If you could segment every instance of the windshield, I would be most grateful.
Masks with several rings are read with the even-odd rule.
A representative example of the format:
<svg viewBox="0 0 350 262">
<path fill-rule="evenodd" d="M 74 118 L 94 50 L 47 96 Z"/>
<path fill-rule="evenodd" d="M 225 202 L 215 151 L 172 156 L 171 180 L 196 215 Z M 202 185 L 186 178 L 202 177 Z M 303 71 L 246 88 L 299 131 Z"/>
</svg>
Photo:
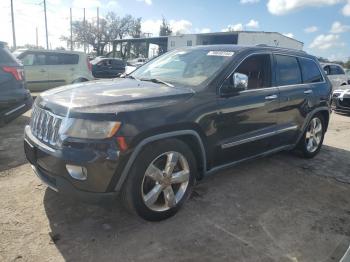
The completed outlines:
<svg viewBox="0 0 350 262">
<path fill-rule="evenodd" d="M 212 77 L 230 60 L 234 53 L 233 52 L 215 51 L 211 51 L 199 49 L 187 49 L 183 50 L 178 50 L 167 53 L 142 66 L 130 75 L 138 79 L 157 79 L 174 84 L 180 84 L 194 87 L 199 86 Z"/>
</svg>

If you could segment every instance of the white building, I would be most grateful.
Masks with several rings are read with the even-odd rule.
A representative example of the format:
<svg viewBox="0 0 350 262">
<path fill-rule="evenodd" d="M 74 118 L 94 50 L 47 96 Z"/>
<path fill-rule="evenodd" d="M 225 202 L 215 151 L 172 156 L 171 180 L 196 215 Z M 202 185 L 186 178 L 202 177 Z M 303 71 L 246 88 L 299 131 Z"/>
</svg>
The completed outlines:
<svg viewBox="0 0 350 262">
<path fill-rule="evenodd" d="M 168 45 L 167 50 L 171 50 L 177 48 L 189 46 L 202 45 L 227 44 L 248 45 L 252 45 L 265 44 L 270 46 L 274 46 L 302 50 L 304 43 L 297 40 L 276 32 L 240 31 L 233 32 L 219 32 L 215 33 L 195 34 L 186 34 L 182 35 L 168 36 Z"/>
</svg>

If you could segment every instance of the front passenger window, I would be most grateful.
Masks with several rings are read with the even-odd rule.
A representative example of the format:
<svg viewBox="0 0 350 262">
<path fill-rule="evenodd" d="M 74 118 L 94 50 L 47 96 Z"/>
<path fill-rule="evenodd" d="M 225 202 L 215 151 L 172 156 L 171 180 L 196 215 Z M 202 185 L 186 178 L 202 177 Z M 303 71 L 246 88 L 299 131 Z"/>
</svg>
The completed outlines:
<svg viewBox="0 0 350 262">
<path fill-rule="evenodd" d="M 248 89 L 255 89 L 271 87 L 271 62 L 270 55 L 266 54 L 259 55 L 253 55 L 244 60 L 234 73 L 239 73 L 248 76 Z"/>
</svg>

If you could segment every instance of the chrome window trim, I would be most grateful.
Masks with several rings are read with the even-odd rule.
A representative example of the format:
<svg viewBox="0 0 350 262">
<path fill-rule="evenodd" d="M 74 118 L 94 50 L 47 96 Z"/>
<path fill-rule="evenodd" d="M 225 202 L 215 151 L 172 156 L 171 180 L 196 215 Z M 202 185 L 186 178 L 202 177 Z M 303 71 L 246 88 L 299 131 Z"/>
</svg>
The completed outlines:
<svg viewBox="0 0 350 262">
<path fill-rule="evenodd" d="M 323 74 L 319 63 L 316 63 L 314 59 L 307 57 L 306 57 L 299 55 L 295 55 L 278 52 L 274 52 L 273 50 L 270 51 L 255 52 L 250 54 L 249 54 L 242 59 L 240 63 L 236 66 L 234 68 L 231 72 L 224 80 L 220 86 L 219 89 L 219 95 L 221 95 L 221 89 L 223 85 L 223 84 L 235 71 L 246 59 L 254 55 L 276 55 L 274 54 L 280 55 L 289 56 L 297 58 L 301 58 L 308 59 L 314 62 L 319 70 L 323 80 L 322 82 L 310 83 L 305 83 L 289 85 L 280 85 L 268 87 L 253 89 L 245 90 L 238 93 L 243 93 L 255 91 L 259 91 L 277 88 L 290 87 L 299 87 L 307 85 L 325 84 L 326 82 L 325 78 Z"/>
<path fill-rule="evenodd" d="M 297 125 L 294 126 L 292 126 L 284 128 L 271 132 L 255 136 L 237 141 L 232 142 L 224 144 L 221 145 L 221 148 L 224 149 L 230 148 L 236 146 L 247 143 L 255 141 L 269 137 L 280 134 L 286 132 L 299 129 Z"/>
</svg>

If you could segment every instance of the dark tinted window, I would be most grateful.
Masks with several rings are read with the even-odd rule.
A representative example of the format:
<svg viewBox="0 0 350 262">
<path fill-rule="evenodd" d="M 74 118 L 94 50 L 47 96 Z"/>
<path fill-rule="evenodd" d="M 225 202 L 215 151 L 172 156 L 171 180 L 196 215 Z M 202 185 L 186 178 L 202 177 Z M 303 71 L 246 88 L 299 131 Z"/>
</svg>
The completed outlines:
<svg viewBox="0 0 350 262">
<path fill-rule="evenodd" d="M 71 54 L 55 53 L 49 53 L 51 54 L 47 54 L 47 64 L 50 65 L 65 65 L 74 64 L 78 64 L 79 58 L 79 56 L 75 54 Z"/>
<path fill-rule="evenodd" d="M 124 61 L 120 60 L 113 60 L 113 64 L 116 66 L 120 66 L 121 67 L 125 66 L 125 65 Z"/>
<path fill-rule="evenodd" d="M 289 85 L 301 84 L 302 83 L 301 74 L 298 62 L 296 57 L 280 55 L 275 55 L 277 68 L 276 69 L 278 85 L 280 86 Z"/>
<path fill-rule="evenodd" d="M 327 74 L 327 75 L 331 75 L 331 70 L 330 66 L 326 66 L 323 68 L 324 70 Z"/>
<path fill-rule="evenodd" d="M 315 83 L 323 81 L 323 78 L 317 65 L 312 59 L 299 58 L 299 60 L 302 70 L 303 82 L 306 83 Z"/>
<path fill-rule="evenodd" d="M 3 64 L 12 63 L 16 63 L 16 61 L 12 54 L 7 50 L 9 49 L 4 48 L 0 48 L 0 63 Z"/>
<path fill-rule="evenodd" d="M 335 66 L 335 73 L 339 75 L 340 74 L 345 74 L 344 70 L 339 66 Z"/>
<path fill-rule="evenodd" d="M 255 89 L 260 88 L 271 87 L 271 62 L 270 55 L 253 55 L 244 60 L 235 72 L 244 74 L 248 76 L 248 89 Z"/>
</svg>

